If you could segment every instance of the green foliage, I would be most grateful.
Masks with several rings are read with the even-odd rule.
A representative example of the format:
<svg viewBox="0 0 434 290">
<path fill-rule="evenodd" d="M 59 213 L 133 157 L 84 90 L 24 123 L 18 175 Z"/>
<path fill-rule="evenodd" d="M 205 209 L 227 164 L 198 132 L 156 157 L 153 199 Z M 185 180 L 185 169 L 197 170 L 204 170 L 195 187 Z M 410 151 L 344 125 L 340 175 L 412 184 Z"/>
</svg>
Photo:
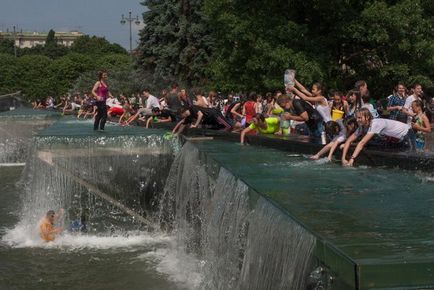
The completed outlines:
<svg viewBox="0 0 434 290">
<path fill-rule="evenodd" d="M 5 94 L 21 90 L 29 100 L 45 97 L 49 95 L 58 96 L 70 92 L 82 74 L 92 74 L 86 89 L 94 84 L 95 80 L 96 70 L 106 69 L 111 74 L 120 79 L 127 79 L 118 85 L 123 90 L 129 90 L 127 83 L 128 78 L 133 77 L 138 78 L 132 68 L 132 59 L 123 48 L 116 44 L 112 44 L 103 38 L 85 36 L 80 38 L 77 44 L 72 49 L 58 44 L 54 36 L 54 31 L 50 31 L 47 37 L 47 44 L 24 49 L 18 49 L 18 59 L 13 56 L 13 42 L 4 40 L 0 42 L 0 94 Z M 129 75 L 123 76 L 120 71 Z M 133 84 L 129 87 L 137 86 Z"/>
<path fill-rule="evenodd" d="M 51 28 L 49 32 L 48 32 L 46 40 L 45 45 L 50 45 L 57 44 L 57 41 L 55 37 L 55 31 L 52 29 Z"/>
<path fill-rule="evenodd" d="M 91 37 L 87 35 L 79 37 L 77 40 L 75 40 L 71 47 L 71 51 L 77 53 L 94 54 L 92 55 L 103 54 L 122 54 L 127 55 L 127 51 L 118 44 L 113 44 L 109 42 L 104 38 L 93 36 Z"/>
<path fill-rule="evenodd" d="M 212 40 L 207 23 L 205 20 L 206 16 L 203 12 L 203 0 L 187 0 L 183 1 L 169 0 L 147 0 L 142 3 L 149 9 L 142 15 L 147 26 L 140 32 L 140 39 L 139 48 L 140 56 L 138 60 L 140 67 L 143 71 L 151 71 L 153 76 L 152 81 L 154 85 L 176 81 L 181 84 L 185 84 L 189 86 L 204 85 L 207 81 L 207 67 L 211 52 Z"/>
<path fill-rule="evenodd" d="M 150 9 L 144 15 L 145 27 L 141 34 L 139 63 L 144 70 L 152 72 L 155 80 L 176 80 L 226 90 L 253 90 L 262 91 L 283 88 L 282 74 L 287 67 L 297 69 L 297 76 L 304 84 L 322 80 L 329 87 L 343 90 L 351 88 L 356 80 L 363 79 L 367 80 L 371 91 L 378 97 L 388 94 L 398 81 L 404 81 L 409 85 L 417 81 L 428 87 L 433 87 L 434 57 L 434 3 L 428 0 L 345 0 L 278 0 L 266 2 L 255 0 L 217 0 L 177 1 L 147 0 L 142 3 Z"/>
<path fill-rule="evenodd" d="M 29 56 L 24 56 L 17 59 L 16 74 L 17 72 L 18 80 L 17 87 L 21 89 L 25 96 L 30 99 L 39 98 L 53 93 L 53 90 L 49 76 L 50 76 L 50 66 L 53 61 L 49 58 L 45 56 L 37 55 L 27 55 Z"/>
<path fill-rule="evenodd" d="M 0 95 L 10 93 L 18 90 L 17 84 L 19 80 L 17 70 L 17 59 L 9 54 L 1 53 L 0 56 Z"/>
<path fill-rule="evenodd" d="M 122 66 L 121 68 L 117 68 L 109 71 L 109 81 L 108 81 L 111 93 L 114 95 L 118 95 L 122 93 L 126 95 L 129 95 L 143 90 L 145 85 L 149 82 L 146 75 L 142 74 L 131 66 Z M 80 92 L 91 91 L 91 90 L 97 79 L 98 71 L 90 71 L 80 75 L 80 76 L 74 83 L 72 87 L 72 92 Z"/>
<path fill-rule="evenodd" d="M 0 39 L 0 53 L 9 54 L 13 55 L 14 53 L 14 41 L 10 39 Z"/>
<path fill-rule="evenodd" d="M 95 63 L 97 68 L 107 70 L 113 70 L 124 69 L 132 65 L 132 60 L 130 56 L 123 54 L 105 54 L 107 55 L 103 55 L 97 59 Z"/>
</svg>

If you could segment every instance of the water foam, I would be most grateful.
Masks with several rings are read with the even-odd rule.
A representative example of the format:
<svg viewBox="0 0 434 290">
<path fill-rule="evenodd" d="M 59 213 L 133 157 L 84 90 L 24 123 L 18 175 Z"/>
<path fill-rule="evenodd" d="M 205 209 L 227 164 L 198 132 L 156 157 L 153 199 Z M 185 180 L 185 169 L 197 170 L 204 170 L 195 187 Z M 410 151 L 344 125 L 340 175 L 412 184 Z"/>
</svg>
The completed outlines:
<svg viewBox="0 0 434 290">
<path fill-rule="evenodd" d="M 140 260 L 153 261 L 156 265 L 156 270 L 162 274 L 167 275 L 168 279 L 183 287 L 190 289 L 199 289 L 203 279 L 203 269 L 205 262 L 194 257 L 193 255 L 185 253 L 182 249 L 179 248 L 174 240 L 169 243 L 167 248 L 160 248 L 140 255 L 136 258 Z"/>
<path fill-rule="evenodd" d="M 131 231 L 120 234 L 103 233 L 97 234 L 77 234 L 66 232 L 59 235 L 55 241 L 49 243 L 42 241 L 37 232 L 36 228 L 20 224 L 18 224 L 14 229 L 6 229 L 5 234 L 2 238 L 3 242 L 11 247 L 18 248 L 56 248 L 73 250 L 76 249 L 97 249 L 101 250 L 112 249 L 129 248 L 160 244 L 165 244 L 169 242 L 171 238 L 167 235 L 159 233 L 151 233 L 140 231 Z"/>
</svg>

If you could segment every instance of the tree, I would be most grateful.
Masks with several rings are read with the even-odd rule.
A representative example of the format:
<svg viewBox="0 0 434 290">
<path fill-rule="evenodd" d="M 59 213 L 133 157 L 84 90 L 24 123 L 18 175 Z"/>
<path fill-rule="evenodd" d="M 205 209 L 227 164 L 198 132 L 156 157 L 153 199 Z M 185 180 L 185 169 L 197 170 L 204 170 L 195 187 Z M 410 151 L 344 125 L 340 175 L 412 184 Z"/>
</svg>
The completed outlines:
<svg viewBox="0 0 434 290">
<path fill-rule="evenodd" d="M 0 95 L 5 94 L 11 93 L 19 90 L 19 86 L 17 86 L 19 79 L 17 73 L 17 58 L 13 57 L 9 54 L 1 53 L 0 56 Z"/>
<path fill-rule="evenodd" d="M 54 89 L 50 81 L 50 67 L 52 60 L 46 56 L 36 55 L 30 55 L 26 56 L 23 56 L 18 59 L 16 70 L 17 75 L 18 79 L 17 86 L 26 96 L 28 100 L 32 100 L 38 98 L 44 98 L 48 95 L 54 93 Z"/>
<path fill-rule="evenodd" d="M 113 44 L 109 42 L 104 38 L 93 36 L 91 37 L 87 35 L 82 36 L 75 40 L 71 47 L 71 51 L 76 53 L 91 54 L 105 54 L 109 53 L 118 54 L 128 54 L 126 50 L 118 44 Z"/>
<path fill-rule="evenodd" d="M 153 84 L 166 83 L 175 81 L 189 85 L 204 85 L 207 81 L 206 73 L 211 51 L 211 46 L 212 40 L 209 33 L 207 23 L 203 9 L 203 0 L 186 0 L 180 1 L 170 0 L 166 1 L 158 0 L 147 0 L 141 3 L 149 9 L 143 15 L 145 25 L 144 29 L 140 31 L 140 40 L 138 49 L 140 53 L 138 61 L 139 65 L 142 70 L 151 72 L 153 76 Z"/>
<path fill-rule="evenodd" d="M 0 53 L 9 54 L 13 55 L 14 53 L 14 41 L 11 39 L 0 39 Z"/>
<path fill-rule="evenodd" d="M 56 45 L 57 43 L 57 39 L 55 37 L 55 31 L 52 29 L 51 28 L 49 32 L 48 32 L 45 44 L 47 46 L 52 45 Z"/>
</svg>

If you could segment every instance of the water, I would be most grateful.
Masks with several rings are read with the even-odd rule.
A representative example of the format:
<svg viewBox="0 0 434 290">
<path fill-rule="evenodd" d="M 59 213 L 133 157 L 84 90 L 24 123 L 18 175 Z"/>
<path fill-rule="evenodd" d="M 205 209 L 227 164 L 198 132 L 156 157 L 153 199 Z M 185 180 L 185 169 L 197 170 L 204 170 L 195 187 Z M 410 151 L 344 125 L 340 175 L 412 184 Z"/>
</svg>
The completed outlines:
<svg viewBox="0 0 434 290">
<path fill-rule="evenodd" d="M 175 161 L 168 178 L 164 200 L 161 210 L 161 219 L 172 223 L 176 231 L 179 251 L 185 251 L 204 261 L 203 280 L 199 287 L 201 289 L 305 289 L 307 277 L 312 269 L 310 259 L 315 243 L 315 238 L 276 207 L 256 193 L 250 191 L 247 185 L 225 169 L 207 160 L 208 156 L 199 151 L 192 143 L 186 143 Z"/>
<path fill-rule="evenodd" d="M 136 134 L 99 135 L 91 132 L 87 134 L 80 130 L 81 136 L 63 135 L 66 131 L 63 124 L 62 135 L 45 134 L 33 138 L 25 167 L 0 166 L 1 205 L 0 266 L 0 289 L 119 289 L 123 287 L 127 289 L 195 289 L 202 279 L 199 270 L 202 262 L 178 252 L 175 236 L 158 230 L 158 225 L 144 224 L 138 217 L 151 218 L 148 214 L 156 200 L 153 195 L 162 190 L 177 145 L 154 134 Z M 37 223 L 48 209 L 57 209 L 61 207 L 66 208 L 65 221 L 66 227 L 81 215 L 86 215 L 89 232 L 85 234 L 62 233 L 53 243 L 43 243 L 38 235 Z M 81 126 L 75 121 L 67 121 L 66 126 Z M 82 122 L 85 126 L 90 127 L 91 122 Z"/>
<path fill-rule="evenodd" d="M 46 128 L 53 123 L 57 115 L 55 112 L 34 110 L 25 108 L 21 108 L 19 109 L 0 113 L 0 164 L 7 163 L 15 163 L 19 162 L 21 163 L 26 162 L 28 150 L 28 145 L 33 135 Z"/>
<path fill-rule="evenodd" d="M 30 234 L 26 227 L 20 226 L 20 208 L 19 189 L 16 185 L 20 178 L 22 168 L 14 167 L 0 167 L 0 184 L 2 191 L 0 198 L 0 219 L 1 223 L 0 240 L 0 289 L 121 289 L 194 289 L 200 282 L 201 276 L 197 273 L 197 268 L 200 263 L 192 258 L 188 259 L 177 253 L 176 239 L 172 236 L 161 232 L 150 233 L 146 231 L 130 231 L 117 235 L 110 232 L 93 232 L 81 235 L 67 234 L 61 236 L 53 243 L 44 243 L 36 236 Z"/>
<path fill-rule="evenodd" d="M 54 125 L 34 138 L 23 174 L 19 167 L 0 167 L 0 185 L 6 192 L 0 196 L 1 207 L 0 220 L 2 224 L 0 252 L 1 267 L 0 288 L 47 289 L 59 288 L 86 289 L 259 289 L 356 289 L 409 287 L 432 284 L 434 264 L 431 226 L 434 215 L 432 204 L 434 196 L 432 175 L 424 173 L 368 167 L 344 168 L 324 160 L 312 161 L 306 157 L 260 147 L 245 146 L 216 140 L 188 143 L 181 149 L 176 141 L 164 139 L 162 131 L 110 126 L 104 135 L 92 132 L 90 122 L 67 120 Z M 40 241 L 35 225 L 47 209 L 66 208 L 66 225 L 84 213 L 88 219 L 89 233 L 80 235 L 65 233 L 49 245 Z"/>
</svg>

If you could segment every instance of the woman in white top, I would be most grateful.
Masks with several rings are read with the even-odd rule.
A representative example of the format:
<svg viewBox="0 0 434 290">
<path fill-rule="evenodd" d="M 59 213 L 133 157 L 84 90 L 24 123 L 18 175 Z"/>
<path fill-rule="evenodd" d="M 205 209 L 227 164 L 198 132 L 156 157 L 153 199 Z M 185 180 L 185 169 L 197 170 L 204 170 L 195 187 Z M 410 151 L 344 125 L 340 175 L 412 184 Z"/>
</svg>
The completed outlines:
<svg viewBox="0 0 434 290">
<path fill-rule="evenodd" d="M 368 108 L 363 108 L 356 112 L 356 116 L 359 127 L 347 140 L 345 143 L 342 155 L 342 164 L 346 166 L 353 166 L 354 161 L 358 156 L 368 142 L 377 134 L 393 138 L 400 142 L 409 142 L 411 150 L 415 150 L 415 142 L 414 133 L 410 126 L 401 122 L 393 120 L 379 118 L 375 118 L 374 119 Z M 357 145 L 350 159 L 348 161 L 346 158 L 351 143 L 361 136 L 363 136 L 361 140 Z"/>
<path fill-rule="evenodd" d="M 301 84 L 295 79 L 295 87 L 287 88 L 290 92 L 291 91 L 304 100 L 309 102 L 314 105 L 319 114 L 323 117 L 323 122 L 327 123 L 327 122 L 332 120 L 331 115 L 331 111 L 327 100 L 322 94 L 323 89 L 321 83 L 313 83 L 311 93 Z"/>
</svg>

